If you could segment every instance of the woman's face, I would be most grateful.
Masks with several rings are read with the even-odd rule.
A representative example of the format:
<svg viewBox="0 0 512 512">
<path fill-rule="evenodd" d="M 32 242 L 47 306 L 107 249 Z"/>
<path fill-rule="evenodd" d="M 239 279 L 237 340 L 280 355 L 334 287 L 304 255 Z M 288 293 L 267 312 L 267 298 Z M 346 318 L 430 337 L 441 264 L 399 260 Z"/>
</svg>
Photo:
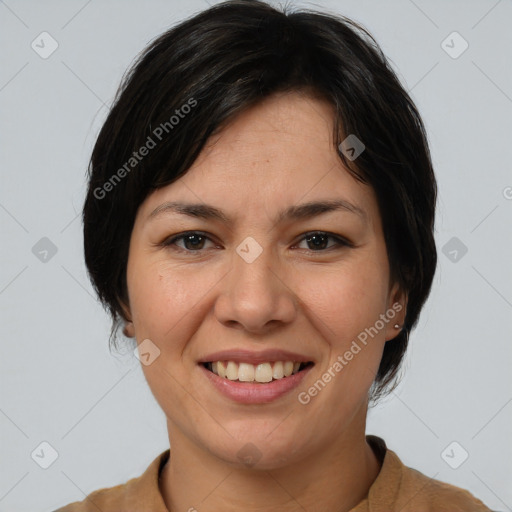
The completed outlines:
<svg viewBox="0 0 512 512">
<path fill-rule="evenodd" d="M 131 237 L 127 273 L 130 318 L 142 353 L 143 371 L 153 394 L 167 416 L 170 439 L 185 438 L 196 448 L 231 463 L 256 462 L 262 469 L 283 466 L 301 457 L 331 448 L 343 436 L 363 436 L 368 390 L 378 369 L 385 342 L 399 333 L 393 326 L 402 321 L 405 311 L 395 303 L 402 299 L 390 285 L 389 267 L 377 203 L 372 189 L 356 181 L 343 166 L 332 143 L 332 109 L 327 103 L 295 93 L 274 96 L 244 113 L 211 140 L 189 171 L 179 180 L 150 194 L 139 208 Z M 168 202 L 200 205 L 207 210 L 193 214 L 178 213 Z M 338 209 L 300 208 L 306 203 L 340 201 Z M 281 376 L 295 363 L 313 363 L 290 376 Z M 173 241 L 173 237 L 189 231 L 200 232 Z M 205 362 L 217 363 L 206 369 Z"/>
</svg>

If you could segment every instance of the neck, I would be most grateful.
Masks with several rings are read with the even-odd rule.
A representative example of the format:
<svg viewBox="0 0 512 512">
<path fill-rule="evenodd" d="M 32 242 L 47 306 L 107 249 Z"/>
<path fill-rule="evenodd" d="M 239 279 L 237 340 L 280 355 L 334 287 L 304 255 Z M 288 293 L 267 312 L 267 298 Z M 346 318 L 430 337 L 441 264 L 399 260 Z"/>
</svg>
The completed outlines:
<svg viewBox="0 0 512 512">
<path fill-rule="evenodd" d="M 227 512 L 243 510 L 247 512 L 289 512 L 298 510 L 348 512 L 367 496 L 368 491 L 380 471 L 380 465 L 365 437 L 366 409 L 362 421 L 357 421 L 346 431 L 338 435 L 312 454 L 301 458 L 298 454 L 291 464 L 268 470 L 236 467 L 207 452 L 170 424 L 171 455 L 161 474 L 160 487 L 165 504 L 169 511 L 191 511 L 212 512 L 220 510 Z"/>
</svg>

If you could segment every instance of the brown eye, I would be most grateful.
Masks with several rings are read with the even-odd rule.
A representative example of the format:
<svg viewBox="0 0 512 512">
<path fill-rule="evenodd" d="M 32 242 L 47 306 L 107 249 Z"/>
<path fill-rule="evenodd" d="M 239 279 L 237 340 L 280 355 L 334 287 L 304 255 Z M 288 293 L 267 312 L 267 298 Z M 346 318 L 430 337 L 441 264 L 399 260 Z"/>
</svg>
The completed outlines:
<svg viewBox="0 0 512 512">
<path fill-rule="evenodd" d="M 325 232 L 312 232 L 314 233 L 309 233 L 304 236 L 301 241 L 304 241 L 308 244 L 309 252 L 327 252 L 325 251 L 334 247 L 352 246 L 349 242 L 335 235 Z M 328 242 L 329 238 L 330 239 L 334 240 L 334 244 L 329 247 Z"/>
<path fill-rule="evenodd" d="M 211 241 L 209 237 L 205 236 L 203 233 L 194 231 L 190 232 L 183 233 L 165 241 L 163 244 L 165 247 L 169 247 L 181 251 L 192 252 L 196 252 L 204 249 L 204 244 L 207 240 Z M 180 241 L 183 240 L 184 247 L 178 246 L 176 242 Z"/>
<path fill-rule="evenodd" d="M 176 235 L 164 241 L 161 245 L 172 250 L 191 254 L 200 253 L 205 249 L 205 244 L 207 241 L 214 242 L 205 233 L 196 231 L 191 231 Z M 319 231 L 305 234 L 300 242 L 306 242 L 308 246 L 305 250 L 310 253 L 315 253 L 328 252 L 329 250 L 344 247 L 354 247 L 350 242 L 338 236 L 325 232 Z M 333 244 L 329 245 L 329 239 L 334 240 Z M 182 243 L 184 245 L 178 245 L 178 242 Z"/>
</svg>

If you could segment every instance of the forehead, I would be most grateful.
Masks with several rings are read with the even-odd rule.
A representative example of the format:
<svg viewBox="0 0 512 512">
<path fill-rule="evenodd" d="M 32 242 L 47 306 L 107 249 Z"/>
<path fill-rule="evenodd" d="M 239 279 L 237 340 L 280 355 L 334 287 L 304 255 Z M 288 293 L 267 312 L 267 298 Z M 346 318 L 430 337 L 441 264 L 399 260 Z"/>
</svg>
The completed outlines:
<svg viewBox="0 0 512 512">
<path fill-rule="evenodd" d="M 370 219 L 377 214 L 373 190 L 355 179 L 343 165 L 333 140 L 333 109 L 327 102 L 297 93 L 274 95 L 240 114 L 211 138 L 187 173 L 175 182 L 152 193 L 143 205 L 146 217 L 166 201 L 184 200 L 189 203 L 207 203 L 234 215 L 242 216 L 253 208 L 263 210 L 273 217 L 285 207 L 322 199 L 347 201 Z"/>
<path fill-rule="evenodd" d="M 290 158 L 290 152 L 299 157 L 321 157 L 323 161 L 331 161 L 336 152 L 333 142 L 333 107 L 325 101 L 297 92 L 276 94 L 239 114 L 210 138 L 193 167 L 201 167 L 205 159 L 212 161 L 216 158 L 221 158 L 227 153 L 238 159 L 250 158 L 255 163 L 270 157 L 278 160 L 282 154 Z"/>
</svg>

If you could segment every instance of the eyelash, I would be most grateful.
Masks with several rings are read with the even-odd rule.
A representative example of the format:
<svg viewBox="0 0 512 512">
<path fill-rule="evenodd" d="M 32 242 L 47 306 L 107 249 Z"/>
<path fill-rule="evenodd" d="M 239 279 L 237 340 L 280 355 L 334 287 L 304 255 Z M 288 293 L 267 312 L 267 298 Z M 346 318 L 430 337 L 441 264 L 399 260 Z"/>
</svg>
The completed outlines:
<svg viewBox="0 0 512 512">
<path fill-rule="evenodd" d="M 175 245 L 176 241 L 181 240 L 190 235 L 197 235 L 214 243 L 208 235 L 200 231 L 186 231 L 188 232 L 181 233 L 166 240 L 160 244 L 166 248 L 183 253 L 187 253 L 192 255 L 204 252 L 204 249 L 190 250 L 179 247 Z M 328 252 L 334 248 L 350 247 L 354 247 L 354 244 L 345 239 L 331 233 L 322 231 L 314 231 L 305 233 L 301 239 L 297 242 L 300 243 L 310 237 L 317 235 L 322 235 L 335 240 L 337 245 L 326 248 L 328 249 L 312 250 L 306 250 L 307 253 L 312 254 L 316 254 Z"/>
</svg>

